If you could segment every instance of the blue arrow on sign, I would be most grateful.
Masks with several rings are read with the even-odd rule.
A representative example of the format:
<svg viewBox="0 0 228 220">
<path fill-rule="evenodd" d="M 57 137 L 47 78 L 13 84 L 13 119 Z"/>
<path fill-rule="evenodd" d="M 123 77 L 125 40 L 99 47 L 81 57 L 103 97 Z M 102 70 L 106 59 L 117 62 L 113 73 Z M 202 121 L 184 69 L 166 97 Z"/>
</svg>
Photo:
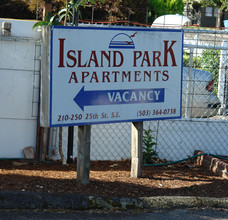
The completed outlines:
<svg viewBox="0 0 228 220">
<path fill-rule="evenodd" d="M 165 90 L 164 88 L 154 89 L 138 89 L 116 90 L 105 90 L 85 91 L 83 86 L 73 100 L 83 111 L 85 106 L 109 105 L 126 104 L 148 103 L 163 102 L 164 102 L 164 98 Z"/>
</svg>

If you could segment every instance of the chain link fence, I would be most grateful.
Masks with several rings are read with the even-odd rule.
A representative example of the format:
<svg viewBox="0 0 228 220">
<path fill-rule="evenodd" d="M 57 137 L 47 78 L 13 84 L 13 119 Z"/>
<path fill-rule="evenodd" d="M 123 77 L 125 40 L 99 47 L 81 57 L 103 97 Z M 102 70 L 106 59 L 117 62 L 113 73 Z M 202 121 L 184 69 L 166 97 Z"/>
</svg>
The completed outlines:
<svg viewBox="0 0 228 220">
<path fill-rule="evenodd" d="M 209 153 L 220 155 L 228 155 L 228 140 L 227 136 L 228 126 L 228 98 L 227 94 L 228 90 L 228 80 L 227 76 L 228 72 L 228 32 L 223 30 L 199 29 L 186 29 L 184 31 L 183 75 L 182 96 L 182 118 L 178 120 L 174 120 L 148 121 L 144 122 L 144 129 L 151 129 L 156 142 L 155 149 L 160 159 L 165 159 L 171 161 L 183 159 L 193 155 L 195 150 L 200 150 Z M 131 123 L 117 123 L 111 124 L 92 125 L 91 148 L 91 160 L 116 160 L 127 159 L 131 157 Z M 58 139 L 58 127 L 52 130 L 52 137 L 50 146 L 50 150 L 53 158 L 59 158 Z M 65 158 L 67 154 L 67 145 L 68 129 L 63 127 L 62 138 L 62 147 Z M 77 157 L 77 126 L 74 129 L 74 157 Z"/>
</svg>

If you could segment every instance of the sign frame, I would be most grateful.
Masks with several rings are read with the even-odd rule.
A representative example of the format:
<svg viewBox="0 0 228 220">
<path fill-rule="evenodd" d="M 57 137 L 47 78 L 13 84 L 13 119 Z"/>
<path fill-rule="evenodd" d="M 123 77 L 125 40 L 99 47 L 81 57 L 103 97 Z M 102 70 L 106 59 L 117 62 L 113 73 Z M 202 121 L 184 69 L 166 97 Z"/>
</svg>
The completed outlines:
<svg viewBox="0 0 228 220">
<path fill-rule="evenodd" d="M 76 27 L 63 26 L 56 26 L 51 28 L 50 41 L 50 92 L 49 115 L 49 127 L 69 126 L 73 126 L 95 124 L 119 123 L 124 122 L 134 122 L 143 121 L 158 120 L 177 119 L 181 119 L 182 105 L 182 88 L 183 54 L 183 38 L 184 32 L 180 29 L 162 29 L 122 27 L 84 27 L 80 26 Z M 96 119 L 97 115 L 94 113 L 86 113 L 90 119 L 86 121 L 74 120 L 73 122 L 69 119 L 61 121 L 63 123 L 56 123 L 56 119 L 53 119 L 53 112 L 56 108 L 57 103 L 55 99 L 56 91 L 55 86 L 55 66 L 56 62 L 54 61 L 56 52 L 55 47 L 55 35 L 55 31 L 60 30 L 67 32 L 80 31 L 97 31 L 101 32 L 108 31 L 113 31 L 113 33 L 123 32 L 128 33 L 158 33 L 159 36 L 175 34 L 179 35 L 180 41 L 178 47 L 181 51 L 179 51 L 179 56 L 181 60 L 178 61 L 178 68 L 180 72 L 178 74 L 178 84 L 179 92 L 177 96 L 179 97 L 178 104 L 178 109 L 174 110 L 179 112 L 178 115 L 170 113 L 175 108 L 156 109 L 155 114 L 161 115 L 156 117 L 150 117 L 154 113 L 150 112 L 148 113 L 148 109 L 145 109 L 140 113 L 140 111 L 136 114 L 148 114 L 149 117 L 137 118 L 137 117 L 128 119 L 122 118 L 118 119 L 120 112 L 118 115 L 116 110 L 113 115 L 104 111 L 108 115 L 108 119 L 97 121 Z M 116 90 L 116 94 L 118 94 L 123 98 L 119 98 L 121 101 L 125 97 L 131 93 L 133 98 L 137 92 L 138 97 L 137 89 L 132 88 L 123 90 L 121 86 L 118 90 L 116 86 L 112 86 L 116 89 L 111 89 L 109 91 L 117 89 Z M 110 50 L 114 51 L 118 47 L 126 51 L 127 50 L 122 48 L 129 45 L 134 47 L 134 42 L 127 45 L 116 45 L 113 39 L 119 34 L 113 34 L 114 36 L 111 40 L 109 46 Z M 162 89 L 166 90 L 168 89 L 160 88 L 156 87 L 155 89 L 161 89 L 160 92 L 155 93 L 155 91 L 145 91 L 148 99 L 154 100 L 157 94 L 162 94 Z M 114 96 L 111 92 L 109 95 L 109 101 L 114 100 Z M 80 91 L 85 87 L 85 83 L 80 83 Z M 108 104 L 103 100 L 104 104 L 100 106 L 106 108 L 109 104 Z M 82 101 L 86 94 L 83 95 L 77 99 Z M 132 103 L 127 105 L 140 105 L 143 103 Z M 74 98 L 73 104 L 77 104 L 75 100 L 79 91 Z M 84 110 L 84 107 L 79 105 L 79 109 Z M 172 48 L 170 43 L 166 49 Z M 139 90 L 147 89 L 149 88 L 137 88 Z M 171 56 L 172 54 L 167 52 L 167 56 Z M 74 114 L 76 119 L 77 110 Z M 128 49 L 132 51 L 135 49 L 134 48 Z M 65 114 L 68 118 L 71 115 Z M 167 117 L 168 110 L 169 112 L 169 116 Z M 60 48 L 61 46 L 61 42 L 59 42 Z M 60 57 L 59 59 L 59 67 L 60 65 Z M 82 118 L 86 116 L 82 114 Z M 145 60 L 147 55 L 144 55 Z M 94 81 L 97 78 L 94 76 Z M 96 95 L 90 95 L 93 96 L 97 96 L 98 92 Z M 63 40 L 62 43 L 66 43 Z M 115 48 L 112 50 L 113 46 Z M 158 103 L 160 101 L 157 99 Z M 88 112 L 92 112 L 91 110 Z M 152 94 L 154 95 L 147 95 Z M 65 50 L 65 44 L 64 47 Z"/>
</svg>

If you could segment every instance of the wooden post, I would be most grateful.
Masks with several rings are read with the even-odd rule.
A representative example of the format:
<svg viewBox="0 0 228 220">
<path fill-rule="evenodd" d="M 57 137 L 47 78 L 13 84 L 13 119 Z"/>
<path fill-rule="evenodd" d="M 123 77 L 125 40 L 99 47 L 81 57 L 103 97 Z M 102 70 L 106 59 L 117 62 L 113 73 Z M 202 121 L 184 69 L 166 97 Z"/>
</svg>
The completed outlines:
<svg viewBox="0 0 228 220">
<path fill-rule="evenodd" d="M 39 124 L 37 128 L 41 130 L 38 131 L 38 137 L 39 139 L 37 143 L 37 148 L 38 146 L 37 152 L 38 154 L 37 159 L 41 159 L 44 160 L 47 153 L 49 135 L 49 131 L 50 129 L 48 128 L 49 124 L 49 117 L 47 113 L 50 109 L 49 108 L 49 98 L 50 70 L 49 65 L 50 67 L 50 55 L 49 57 L 50 49 L 50 27 L 48 26 L 42 26 L 42 40 L 43 44 L 42 49 L 42 67 L 41 65 L 42 76 L 40 79 L 41 86 L 42 84 L 40 91 L 40 95 L 42 98 L 39 102 L 39 106 L 41 106 L 41 108 L 39 108 L 39 114 L 38 121 L 40 118 Z"/>
<path fill-rule="evenodd" d="M 67 164 L 72 164 L 73 162 L 73 151 L 74 135 L 74 126 L 69 126 L 68 129 L 68 141 L 67 156 Z"/>
<path fill-rule="evenodd" d="M 67 160 L 67 164 L 69 164 L 73 163 L 73 150 L 74 134 L 74 128 L 73 126 L 69 126 L 68 129 L 68 145 Z M 78 26 L 78 19 L 76 19 L 76 17 L 78 18 L 78 11 L 75 10 L 75 7 L 73 7 L 73 24 L 76 26 Z M 67 19 L 68 13 L 68 1 L 66 1 L 66 13 L 65 17 L 64 26 L 66 26 Z M 76 0 L 74 0 L 74 3 L 76 3 Z"/>
<path fill-rule="evenodd" d="M 131 146 L 131 177 L 140 178 L 142 175 L 142 158 L 143 140 L 143 122 L 134 122 L 132 123 Z"/>
<path fill-rule="evenodd" d="M 43 131 L 42 134 L 42 146 L 41 159 L 44 160 L 46 159 L 46 156 L 48 152 L 48 148 L 49 134 L 50 129 L 47 127 L 45 127 L 41 130 Z"/>
<path fill-rule="evenodd" d="M 84 184 L 84 185 L 89 183 L 90 164 L 90 151 L 91 133 L 91 125 L 86 125 L 84 126 L 78 126 L 78 143 L 77 162 L 77 180 L 79 184 Z"/>
</svg>

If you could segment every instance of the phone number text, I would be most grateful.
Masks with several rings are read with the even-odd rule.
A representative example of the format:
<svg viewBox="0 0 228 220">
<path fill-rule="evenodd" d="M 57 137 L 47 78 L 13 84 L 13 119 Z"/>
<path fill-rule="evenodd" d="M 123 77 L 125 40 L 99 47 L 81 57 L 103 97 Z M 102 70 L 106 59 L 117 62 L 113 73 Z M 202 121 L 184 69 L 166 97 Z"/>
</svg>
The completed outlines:
<svg viewBox="0 0 228 220">
<path fill-rule="evenodd" d="M 137 113 L 137 117 L 143 117 L 148 116 L 146 117 L 161 115 L 173 115 L 177 113 L 176 108 L 172 108 L 170 109 L 160 109 L 144 110 L 139 110 Z"/>
</svg>

